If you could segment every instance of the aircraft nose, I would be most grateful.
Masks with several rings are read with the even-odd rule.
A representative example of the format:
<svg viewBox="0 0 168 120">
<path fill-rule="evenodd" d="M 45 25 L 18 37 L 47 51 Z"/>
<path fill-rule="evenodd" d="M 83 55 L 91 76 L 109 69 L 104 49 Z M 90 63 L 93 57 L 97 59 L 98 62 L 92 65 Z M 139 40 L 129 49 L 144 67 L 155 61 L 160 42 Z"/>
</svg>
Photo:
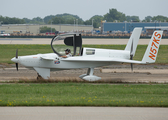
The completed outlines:
<svg viewBox="0 0 168 120">
<path fill-rule="evenodd" d="M 16 63 L 18 63 L 18 57 L 16 60 L 16 57 L 15 57 L 10 60 Z"/>
</svg>

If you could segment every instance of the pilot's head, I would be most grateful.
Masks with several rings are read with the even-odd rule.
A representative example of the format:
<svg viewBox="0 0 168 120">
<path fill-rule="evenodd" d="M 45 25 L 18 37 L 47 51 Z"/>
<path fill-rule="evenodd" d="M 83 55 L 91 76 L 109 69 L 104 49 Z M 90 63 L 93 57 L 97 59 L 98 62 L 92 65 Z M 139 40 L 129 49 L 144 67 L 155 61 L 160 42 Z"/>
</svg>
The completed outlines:
<svg viewBox="0 0 168 120">
<path fill-rule="evenodd" d="M 71 53 L 71 50 L 70 49 L 66 49 L 65 52 L 65 54 L 67 54 Z"/>
</svg>

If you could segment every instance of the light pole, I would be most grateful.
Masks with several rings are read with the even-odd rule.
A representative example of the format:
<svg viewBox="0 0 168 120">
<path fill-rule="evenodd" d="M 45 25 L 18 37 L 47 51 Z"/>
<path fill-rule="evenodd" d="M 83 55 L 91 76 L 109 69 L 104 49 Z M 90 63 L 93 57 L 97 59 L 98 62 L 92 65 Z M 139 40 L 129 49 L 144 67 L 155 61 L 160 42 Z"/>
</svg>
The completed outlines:
<svg viewBox="0 0 168 120">
<path fill-rule="evenodd" d="M 78 19 L 76 19 L 77 31 L 78 34 Z"/>
<path fill-rule="evenodd" d="M 2 24 L 3 22 L 4 21 L 0 21 L 0 29 Z M 1 33 L 1 28 L 0 31 Z"/>
<path fill-rule="evenodd" d="M 156 19 L 155 21 L 155 31 L 156 29 Z"/>
<path fill-rule="evenodd" d="M 132 30 L 133 31 L 132 27 L 133 28 L 132 22 L 134 21 L 132 19 L 131 21 L 130 32 L 130 34 Z"/>
<path fill-rule="evenodd" d="M 74 20 L 74 32 L 75 30 L 75 18 Z"/>
<path fill-rule="evenodd" d="M 52 33 L 52 20 L 51 22 L 51 35 Z"/>
<path fill-rule="evenodd" d="M 58 31 L 61 31 L 61 20 L 59 20 L 60 24 L 60 30 Z"/>
<path fill-rule="evenodd" d="M 125 33 L 126 31 L 126 22 L 128 21 L 125 21 Z"/>
<path fill-rule="evenodd" d="M 92 19 L 92 36 L 93 34 L 93 20 L 95 19 Z"/>
</svg>

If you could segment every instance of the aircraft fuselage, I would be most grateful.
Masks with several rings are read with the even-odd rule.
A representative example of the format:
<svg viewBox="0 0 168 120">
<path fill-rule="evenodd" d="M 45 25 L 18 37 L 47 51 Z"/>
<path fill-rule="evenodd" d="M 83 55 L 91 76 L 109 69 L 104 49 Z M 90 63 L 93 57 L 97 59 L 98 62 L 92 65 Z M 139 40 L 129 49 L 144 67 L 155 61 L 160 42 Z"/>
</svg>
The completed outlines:
<svg viewBox="0 0 168 120">
<path fill-rule="evenodd" d="M 67 58 L 63 58 L 58 56 L 57 54 L 53 53 L 49 53 L 47 54 L 39 54 L 35 55 L 21 56 L 18 57 L 18 63 L 26 67 L 31 68 L 37 67 L 40 68 L 48 68 L 52 70 L 65 69 L 72 69 L 83 68 L 96 67 L 109 65 L 115 63 L 116 65 L 116 62 L 110 62 L 92 61 L 84 61 L 86 62 L 80 61 L 65 61 L 65 59 L 67 60 L 71 58 L 72 57 Z M 95 59 L 100 56 L 108 59 L 109 58 L 120 58 L 129 59 L 130 55 L 129 51 L 120 50 L 102 49 L 88 48 L 84 48 L 83 51 L 83 55 L 81 56 L 73 56 L 74 59 L 83 59 L 87 58 Z M 44 57 L 46 56 L 52 58 L 54 59 L 52 60 L 44 60 L 42 57 L 41 59 L 42 55 Z M 87 54 L 87 50 L 95 50 L 93 55 L 91 54 Z M 14 61 L 15 58 L 11 59 Z"/>
</svg>

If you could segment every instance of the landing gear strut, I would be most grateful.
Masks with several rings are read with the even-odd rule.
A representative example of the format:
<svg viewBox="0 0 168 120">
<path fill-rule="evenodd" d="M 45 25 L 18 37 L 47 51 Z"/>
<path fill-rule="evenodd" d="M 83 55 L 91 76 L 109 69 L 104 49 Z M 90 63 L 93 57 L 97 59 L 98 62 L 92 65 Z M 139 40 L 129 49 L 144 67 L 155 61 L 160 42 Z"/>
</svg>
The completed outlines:
<svg viewBox="0 0 168 120">
<path fill-rule="evenodd" d="M 80 75 L 79 77 L 84 80 L 89 81 L 96 81 L 101 79 L 101 77 L 96 77 L 98 76 L 93 75 L 94 71 L 94 68 L 88 68 L 87 74 Z"/>
</svg>

